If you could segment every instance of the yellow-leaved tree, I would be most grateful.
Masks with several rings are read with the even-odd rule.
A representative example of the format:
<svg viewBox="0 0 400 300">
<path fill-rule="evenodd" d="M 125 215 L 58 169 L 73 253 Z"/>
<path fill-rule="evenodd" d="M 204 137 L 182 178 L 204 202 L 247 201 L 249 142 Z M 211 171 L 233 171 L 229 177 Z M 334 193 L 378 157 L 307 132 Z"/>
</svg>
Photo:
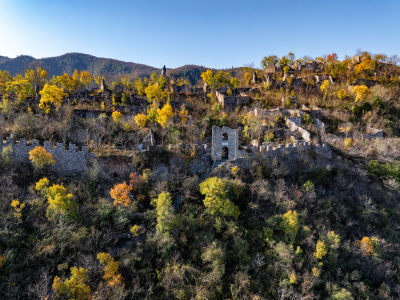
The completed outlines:
<svg viewBox="0 0 400 300">
<path fill-rule="evenodd" d="M 91 288 L 86 284 L 87 278 L 86 274 L 87 272 L 84 268 L 80 267 L 79 268 L 75 267 L 70 267 L 71 276 L 63 282 L 60 277 L 56 276 L 53 281 L 52 288 L 55 294 L 59 297 L 65 296 L 67 299 L 82 300 L 91 299 Z"/>
<path fill-rule="evenodd" d="M 189 113 L 189 112 L 186 108 L 184 104 L 183 106 L 182 104 L 181 109 L 179 112 L 179 116 L 181 119 L 181 123 L 182 125 L 186 123 Z"/>
<path fill-rule="evenodd" d="M 34 149 L 29 152 L 29 158 L 34 168 L 38 170 L 42 170 L 47 167 L 51 165 L 54 165 L 56 162 L 52 154 L 46 151 L 43 147 L 37 145 Z"/>
<path fill-rule="evenodd" d="M 358 85 L 353 87 L 353 91 L 356 95 L 355 102 L 357 102 L 363 100 L 367 100 L 367 99 L 371 93 L 371 92 L 367 86 L 365 85 Z"/>
<path fill-rule="evenodd" d="M 81 71 L 80 74 L 80 81 L 84 86 L 89 87 L 89 85 L 91 82 L 93 78 L 91 74 L 89 73 L 91 72 L 85 71 Z"/>
<path fill-rule="evenodd" d="M 39 192 L 43 196 L 48 200 L 48 206 L 46 212 L 46 216 L 49 220 L 53 220 L 59 215 L 71 217 L 75 217 L 77 210 L 77 204 L 72 194 L 67 192 L 67 189 L 62 185 L 57 185 L 55 184 L 49 187 L 49 181 L 47 178 L 43 178 L 36 183 L 35 190 Z"/>
<path fill-rule="evenodd" d="M 298 231 L 298 215 L 296 211 L 289 210 L 288 212 L 283 215 L 282 216 L 282 220 L 280 224 L 280 225 L 282 229 L 285 233 L 287 238 L 292 242 L 294 241 Z"/>
<path fill-rule="evenodd" d="M 328 248 L 325 243 L 324 241 L 318 240 L 316 245 L 316 249 L 314 253 L 312 254 L 318 259 L 322 259 L 328 252 Z"/>
<path fill-rule="evenodd" d="M 124 285 L 122 281 L 122 276 L 118 273 L 119 263 L 108 253 L 107 253 L 102 252 L 97 254 L 97 259 L 98 259 L 100 263 L 104 265 L 104 272 L 103 279 L 105 279 L 110 287 L 123 287 Z"/>
<path fill-rule="evenodd" d="M 114 202 L 114 206 L 118 206 L 120 205 L 126 207 L 127 207 L 131 204 L 131 200 L 129 196 L 130 191 L 132 190 L 132 186 L 127 184 L 125 183 L 127 182 L 122 182 L 124 183 L 114 185 L 114 186 L 110 191 L 110 196 L 113 198 Z"/>
<path fill-rule="evenodd" d="M 156 228 L 157 232 L 166 235 L 170 233 L 173 228 L 174 224 L 174 209 L 173 209 L 171 197 L 169 192 L 161 192 L 157 198 L 152 201 L 155 205 L 157 222 Z"/>
<path fill-rule="evenodd" d="M 134 119 L 136 123 L 139 127 L 140 128 L 144 128 L 146 125 L 147 120 L 147 116 L 146 115 L 142 113 L 139 113 L 135 115 Z"/>
<path fill-rule="evenodd" d="M 165 128 L 167 127 L 170 120 L 174 115 L 174 113 L 171 105 L 169 104 L 171 103 L 167 103 L 161 108 L 163 109 L 157 109 L 157 113 L 156 120 L 161 126 L 161 127 Z"/>
<path fill-rule="evenodd" d="M 40 101 L 39 106 L 43 111 L 44 113 L 49 114 L 51 110 L 51 105 L 53 105 L 58 109 L 61 105 L 63 101 L 63 98 L 67 96 L 67 95 L 62 88 L 57 87 L 56 85 L 46 84 L 45 84 L 43 88 L 40 92 L 41 97 Z"/>
</svg>

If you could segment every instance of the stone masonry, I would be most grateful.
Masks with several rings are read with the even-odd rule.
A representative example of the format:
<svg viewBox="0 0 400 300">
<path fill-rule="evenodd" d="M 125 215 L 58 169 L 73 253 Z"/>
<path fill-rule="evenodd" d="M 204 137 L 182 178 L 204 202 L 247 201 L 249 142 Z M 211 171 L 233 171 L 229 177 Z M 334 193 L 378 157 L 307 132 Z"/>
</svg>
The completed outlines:
<svg viewBox="0 0 400 300">
<path fill-rule="evenodd" d="M 83 174 L 89 167 L 90 163 L 93 159 L 94 155 L 88 151 L 88 147 L 84 146 L 80 152 L 74 143 L 69 145 L 67 150 L 63 143 L 57 143 L 56 147 L 52 147 L 50 141 L 44 141 L 43 147 L 46 151 L 52 154 L 56 162 L 50 169 L 62 176 L 70 176 L 76 174 Z M 8 137 L 5 142 L 0 136 L 0 154 L 6 146 L 11 146 L 14 161 L 20 163 L 29 163 L 29 152 L 37 146 L 40 146 L 39 141 L 34 139 L 29 143 L 27 143 L 26 139 L 22 139 L 16 144 L 13 139 Z"/>
<path fill-rule="evenodd" d="M 212 157 L 214 161 L 227 160 L 234 160 L 237 158 L 241 158 L 245 156 L 245 150 L 239 150 L 239 129 L 232 129 L 225 126 L 221 128 L 214 125 L 212 128 Z"/>
</svg>

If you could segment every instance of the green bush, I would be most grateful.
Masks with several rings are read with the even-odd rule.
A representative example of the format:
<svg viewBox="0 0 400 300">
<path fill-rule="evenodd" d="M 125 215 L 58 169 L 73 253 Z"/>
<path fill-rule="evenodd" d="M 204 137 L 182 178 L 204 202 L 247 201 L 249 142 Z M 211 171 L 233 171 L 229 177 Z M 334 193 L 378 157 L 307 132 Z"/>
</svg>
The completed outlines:
<svg viewBox="0 0 400 300">
<path fill-rule="evenodd" d="M 384 178 L 392 178 L 399 182 L 400 182 L 400 162 L 396 162 L 392 164 L 386 163 L 382 164 L 380 163 L 376 160 L 371 160 L 368 164 L 368 170 L 369 174 L 377 177 Z"/>
</svg>

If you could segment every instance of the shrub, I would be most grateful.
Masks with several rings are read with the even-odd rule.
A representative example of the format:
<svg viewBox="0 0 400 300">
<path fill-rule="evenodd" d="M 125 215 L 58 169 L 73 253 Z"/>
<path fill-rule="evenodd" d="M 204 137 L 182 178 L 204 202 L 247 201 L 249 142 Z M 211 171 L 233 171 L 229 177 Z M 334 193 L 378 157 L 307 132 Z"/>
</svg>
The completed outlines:
<svg viewBox="0 0 400 300">
<path fill-rule="evenodd" d="M 329 231 L 327 235 L 327 240 L 329 244 L 329 247 L 333 249 L 338 249 L 340 244 L 340 236 L 333 231 Z"/>
<path fill-rule="evenodd" d="M 328 253 L 328 249 L 324 241 L 318 240 L 316 245 L 316 249 L 313 255 L 318 259 L 322 259 Z"/>
<path fill-rule="evenodd" d="M 376 160 L 370 160 L 368 164 L 368 170 L 369 174 L 370 174 L 377 177 L 386 178 L 392 178 L 400 182 L 400 162 L 396 162 L 392 164 L 387 163 L 383 164 L 381 164 Z"/>
<path fill-rule="evenodd" d="M 134 119 L 136 123 L 139 127 L 140 128 L 144 128 L 146 125 L 147 120 L 147 116 L 145 114 L 141 113 L 135 115 Z"/>
<path fill-rule="evenodd" d="M 0 267 L 1 269 L 4 264 L 6 260 L 6 257 L 1 255 L 0 256 Z"/>
<path fill-rule="evenodd" d="M 357 102 L 361 100 L 366 100 L 371 93 L 369 89 L 366 85 L 358 85 L 354 87 L 353 86 L 353 91 L 356 95 L 355 102 Z"/>
<path fill-rule="evenodd" d="M 301 117 L 302 121 L 302 122 L 304 125 L 308 125 L 313 123 L 313 120 L 310 114 L 306 113 L 303 113 Z"/>
<path fill-rule="evenodd" d="M 236 176 L 238 173 L 240 169 L 238 166 L 233 166 L 231 169 L 231 174 L 234 176 Z"/>
<path fill-rule="evenodd" d="M 157 109 L 157 113 L 156 120 L 161 126 L 161 127 L 166 128 L 168 124 L 170 119 L 174 116 L 174 113 L 171 105 L 169 104 L 171 103 L 167 103 L 161 108 L 163 109 Z"/>
<path fill-rule="evenodd" d="M 25 203 L 19 203 L 21 202 L 17 199 L 13 199 L 15 200 L 12 200 L 10 205 L 14 208 L 14 214 L 13 214 L 15 218 L 19 221 L 23 220 L 22 219 L 22 211 L 25 206 Z"/>
<path fill-rule="evenodd" d="M 293 272 L 292 272 L 289 277 L 289 283 L 292 285 L 297 283 L 297 278 L 295 273 Z"/>
<path fill-rule="evenodd" d="M 121 274 L 118 273 L 119 263 L 108 253 L 97 253 L 97 258 L 101 264 L 105 265 L 103 279 L 107 281 L 107 284 L 111 287 L 116 287 L 118 286 L 123 287 L 122 278 Z"/>
<path fill-rule="evenodd" d="M 135 237 L 137 237 L 139 235 L 139 231 L 140 227 L 139 226 L 135 224 L 136 225 L 133 225 L 130 229 L 131 234 Z"/>
<path fill-rule="evenodd" d="M 67 192 L 66 188 L 62 185 L 54 185 L 49 187 L 47 193 L 47 199 L 49 204 L 46 213 L 46 217 L 51 220 L 55 218 L 56 216 L 61 215 L 66 215 L 72 217 L 76 214 L 77 204 L 74 199 L 72 194 Z"/>
<path fill-rule="evenodd" d="M 34 149 L 29 152 L 29 158 L 34 168 L 38 170 L 41 170 L 51 165 L 54 165 L 56 162 L 52 154 L 47 152 L 44 148 L 40 146 L 36 146 Z"/>
<path fill-rule="evenodd" d="M 282 216 L 282 220 L 280 224 L 280 226 L 284 232 L 287 236 L 288 239 L 293 242 L 297 234 L 298 230 L 298 215 L 296 211 L 295 211 L 290 210 L 283 215 Z"/>
<path fill-rule="evenodd" d="M 275 138 L 274 133 L 270 132 L 266 132 L 264 136 L 264 142 L 272 142 L 274 139 Z"/>
<path fill-rule="evenodd" d="M 47 193 L 49 184 L 49 180 L 45 177 L 36 182 L 35 189 L 36 191 L 41 192 Z"/>
<path fill-rule="evenodd" d="M 115 124 L 120 124 L 122 117 L 122 113 L 118 111 L 114 111 L 112 114 L 112 118 Z"/>
<path fill-rule="evenodd" d="M 344 141 L 344 148 L 347 149 L 351 147 L 352 147 L 352 139 L 350 138 L 345 138 Z"/>
<path fill-rule="evenodd" d="M 325 80 L 321 86 L 320 85 L 320 90 L 323 92 L 327 92 L 330 86 L 330 82 L 329 80 Z"/>
<path fill-rule="evenodd" d="M 58 297 L 63 296 L 63 295 L 70 299 L 78 299 L 80 300 L 91 299 L 91 294 L 90 296 L 91 291 L 90 287 L 86 284 L 87 278 L 86 274 L 87 272 L 84 268 L 80 267 L 81 268 L 71 267 L 70 272 L 71 270 L 71 276 L 63 282 L 61 281 L 60 277 L 56 276 L 53 281 L 52 288 L 55 293 Z"/>
<path fill-rule="evenodd" d="M 315 278 L 318 278 L 320 276 L 321 270 L 321 269 L 317 267 L 313 267 L 312 269 L 312 273 Z"/>
<path fill-rule="evenodd" d="M 1 153 L 1 157 L 5 165 L 10 165 L 13 160 L 13 149 L 11 145 L 9 145 L 3 148 Z"/>
<path fill-rule="evenodd" d="M 170 194 L 167 192 L 163 192 L 159 194 L 158 198 L 154 199 L 155 208 L 156 212 L 157 223 L 156 228 L 157 232 L 164 234 L 169 234 L 173 228 L 174 224 L 174 210 L 172 206 L 172 202 Z"/>
<path fill-rule="evenodd" d="M 340 89 L 337 91 L 337 95 L 340 100 L 342 100 L 346 98 L 347 98 L 347 94 L 346 90 L 342 89 Z"/>
<path fill-rule="evenodd" d="M 356 246 L 358 246 L 363 253 L 363 254 L 368 255 L 368 256 L 373 254 L 374 252 L 374 246 L 371 240 L 371 238 L 367 237 L 364 236 L 361 240 L 355 242 Z"/>
</svg>

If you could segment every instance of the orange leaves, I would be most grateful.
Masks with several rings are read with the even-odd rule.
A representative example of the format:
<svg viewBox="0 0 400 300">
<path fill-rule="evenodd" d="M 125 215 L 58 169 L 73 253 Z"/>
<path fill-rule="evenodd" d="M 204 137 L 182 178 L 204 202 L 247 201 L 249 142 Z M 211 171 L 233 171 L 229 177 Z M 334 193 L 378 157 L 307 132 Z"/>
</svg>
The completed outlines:
<svg viewBox="0 0 400 300">
<path fill-rule="evenodd" d="M 105 265 L 103 279 L 105 279 L 110 287 L 114 287 L 118 286 L 123 287 L 122 278 L 121 274 L 118 273 L 119 263 L 108 253 L 101 252 L 103 253 L 98 253 L 97 258 L 101 264 Z"/>
<path fill-rule="evenodd" d="M 364 73 L 362 72 L 368 73 L 373 72 L 375 69 L 376 62 L 372 59 L 368 58 L 368 59 L 363 60 L 360 64 L 356 65 L 355 68 L 356 73 Z"/>
<path fill-rule="evenodd" d="M 31 162 L 35 169 L 37 169 L 41 170 L 50 165 L 54 165 L 56 162 L 52 154 L 47 152 L 44 148 L 40 146 L 36 146 L 34 149 L 29 152 L 29 158 Z"/>
<path fill-rule="evenodd" d="M 124 183 L 114 185 L 114 186 L 110 191 L 110 195 L 114 200 L 114 206 L 115 206 L 122 205 L 120 206 L 128 207 L 131 203 L 131 198 L 130 200 L 129 194 L 132 189 L 132 185 L 127 185 L 126 182 L 122 182 Z"/>
<path fill-rule="evenodd" d="M 331 53 L 333 54 L 329 54 L 327 57 L 327 63 L 332 63 L 336 61 L 337 61 L 338 57 L 336 53 Z"/>
<path fill-rule="evenodd" d="M 366 237 L 364 236 L 363 238 L 355 243 L 365 255 L 372 255 L 374 252 L 374 246 L 370 237 Z"/>
</svg>

